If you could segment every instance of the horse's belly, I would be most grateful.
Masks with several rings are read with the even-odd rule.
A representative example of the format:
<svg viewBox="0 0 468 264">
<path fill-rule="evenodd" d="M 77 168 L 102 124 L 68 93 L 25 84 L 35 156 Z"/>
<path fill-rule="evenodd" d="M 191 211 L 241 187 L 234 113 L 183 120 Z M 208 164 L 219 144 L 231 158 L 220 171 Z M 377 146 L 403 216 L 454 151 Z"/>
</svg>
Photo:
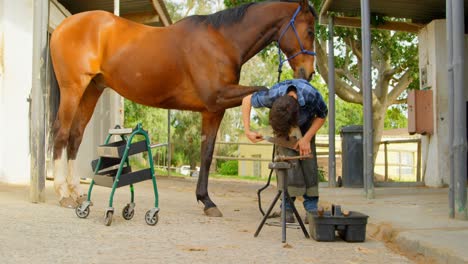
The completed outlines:
<svg viewBox="0 0 468 264">
<path fill-rule="evenodd" d="M 175 87 L 166 89 L 162 89 L 161 86 L 157 87 L 156 86 L 151 88 L 143 87 L 135 87 L 124 89 L 113 89 L 118 93 L 124 97 L 134 102 L 145 105 L 155 107 L 169 109 L 188 110 L 201 112 L 206 110 L 204 103 L 192 92 L 180 90 Z"/>
</svg>

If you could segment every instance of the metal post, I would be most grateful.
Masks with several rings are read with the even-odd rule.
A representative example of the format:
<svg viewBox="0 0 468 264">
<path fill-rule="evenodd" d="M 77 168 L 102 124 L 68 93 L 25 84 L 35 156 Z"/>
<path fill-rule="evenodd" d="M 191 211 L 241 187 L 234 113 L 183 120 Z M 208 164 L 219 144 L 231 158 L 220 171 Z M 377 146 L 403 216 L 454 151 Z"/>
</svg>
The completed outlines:
<svg viewBox="0 0 468 264">
<path fill-rule="evenodd" d="M 45 145 L 45 124 L 46 120 L 44 119 L 45 111 L 46 79 L 47 44 L 48 38 L 49 0 L 34 0 L 33 27 L 33 54 L 32 85 L 30 107 L 30 142 L 31 164 L 30 201 L 35 203 L 40 202 L 45 202 L 45 179 L 46 175 L 45 158 L 46 154 Z"/>
<path fill-rule="evenodd" d="M 455 218 L 455 194 L 454 188 L 455 184 L 454 163 L 453 149 L 452 148 L 454 136 L 454 95 L 453 72 L 453 48 L 452 9 L 452 5 L 451 0 L 446 0 L 446 21 L 447 37 L 448 59 L 448 74 L 447 78 L 448 80 L 449 118 L 449 181 L 449 218 Z"/>
<path fill-rule="evenodd" d="M 362 50 L 362 81 L 364 100 L 363 106 L 364 110 L 364 158 L 363 156 L 364 164 L 364 184 L 366 196 L 369 199 L 374 198 L 374 189 L 373 178 L 374 174 L 373 153 L 373 138 L 372 111 L 373 113 L 372 104 L 372 93 L 371 70 L 371 56 L 370 21 L 370 11 L 369 0 L 361 0 L 361 6 Z"/>
<path fill-rule="evenodd" d="M 329 187 L 336 187 L 336 166 L 335 143 L 335 80 L 335 75 L 334 52 L 334 20 L 332 16 L 329 16 L 328 33 L 328 59 L 329 69 L 328 73 L 329 105 L 329 112 L 328 116 L 329 132 L 329 160 L 328 164 L 329 178 Z"/>
<path fill-rule="evenodd" d="M 170 116 L 171 112 L 172 111 L 168 110 L 168 114 L 167 118 L 168 122 L 167 121 L 168 129 L 168 135 L 167 156 L 167 164 L 168 176 L 172 175 L 171 174 L 170 172 L 171 162 L 172 151 L 171 144 L 171 139 L 170 141 L 171 136 L 170 131 L 171 133 L 170 124 Z"/>
<path fill-rule="evenodd" d="M 456 176 L 455 185 L 455 216 L 464 219 L 468 219 L 468 213 L 466 205 L 467 199 L 467 192 L 466 188 L 467 180 L 467 151 L 466 104 L 464 92 L 464 57 L 465 55 L 464 48 L 465 43 L 464 39 L 465 35 L 464 20 L 464 2 L 461 0 L 452 0 L 452 15 L 453 61 L 453 70 L 454 98 L 453 104 L 454 110 L 454 136 L 453 140 L 454 162 L 454 175 Z"/>
<path fill-rule="evenodd" d="M 123 128 L 124 122 L 124 109 L 125 99 L 116 92 L 112 90 L 110 93 L 110 98 L 111 104 L 118 106 L 118 114 L 112 115 L 111 126 L 115 125 L 116 124 L 120 124 Z M 120 0 L 114 0 L 114 15 L 119 16 L 120 16 Z"/>
</svg>

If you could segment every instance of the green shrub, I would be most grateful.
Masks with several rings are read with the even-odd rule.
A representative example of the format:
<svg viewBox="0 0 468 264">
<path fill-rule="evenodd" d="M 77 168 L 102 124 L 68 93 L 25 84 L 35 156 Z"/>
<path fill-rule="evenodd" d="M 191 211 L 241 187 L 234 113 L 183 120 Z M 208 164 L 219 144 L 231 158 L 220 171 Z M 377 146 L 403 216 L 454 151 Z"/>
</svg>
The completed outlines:
<svg viewBox="0 0 468 264">
<path fill-rule="evenodd" d="M 328 181 L 325 176 L 326 172 L 322 168 L 318 168 L 319 183 L 320 182 L 326 182 Z"/>
<path fill-rule="evenodd" d="M 220 166 L 218 173 L 226 175 L 237 175 L 238 173 L 238 161 L 236 160 L 228 160 L 230 161 L 223 162 Z"/>
</svg>

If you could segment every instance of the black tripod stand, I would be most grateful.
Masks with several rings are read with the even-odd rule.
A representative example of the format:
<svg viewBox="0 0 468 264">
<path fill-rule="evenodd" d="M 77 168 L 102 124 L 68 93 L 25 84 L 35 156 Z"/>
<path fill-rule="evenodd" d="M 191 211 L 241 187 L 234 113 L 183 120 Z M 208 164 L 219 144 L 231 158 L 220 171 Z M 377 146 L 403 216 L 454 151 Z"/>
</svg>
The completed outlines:
<svg viewBox="0 0 468 264">
<path fill-rule="evenodd" d="M 294 214 L 306 238 L 309 238 L 309 235 L 299 214 L 291 198 L 288 193 L 287 189 L 288 185 L 287 178 L 287 170 L 292 168 L 293 164 L 287 161 L 307 158 L 311 158 L 311 156 L 301 156 L 289 157 L 277 156 L 272 163 L 269 164 L 269 168 L 273 170 L 281 170 L 283 173 L 277 173 L 278 183 L 283 183 L 278 185 L 278 191 L 262 220 L 253 237 L 257 237 L 281 195 L 282 200 L 281 209 L 282 242 L 285 243 L 286 241 L 286 210 L 285 205 L 287 200 L 291 204 Z"/>
</svg>

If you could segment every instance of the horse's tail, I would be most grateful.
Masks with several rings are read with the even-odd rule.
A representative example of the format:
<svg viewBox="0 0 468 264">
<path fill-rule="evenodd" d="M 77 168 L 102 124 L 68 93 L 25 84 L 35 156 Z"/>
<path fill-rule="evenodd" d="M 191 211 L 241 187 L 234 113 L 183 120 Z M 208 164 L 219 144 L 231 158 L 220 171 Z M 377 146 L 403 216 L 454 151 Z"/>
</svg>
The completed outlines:
<svg viewBox="0 0 468 264">
<path fill-rule="evenodd" d="M 49 154 L 53 149 L 55 135 L 57 130 L 59 126 L 58 122 L 58 118 L 57 118 L 60 100 L 60 91 L 58 82 L 56 76 L 51 57 L 49 52 L 47 67 L 48 68 L 47 73 L 49 81 L 49 85 L 47 93 L 49 95 L 46 100 L 47 100 L 46 104 L 47 110 L 47 118 L 46 120 L 49 133 L 47 137 L 48 139 L 48 148 L 47 150 Z"/>
</svg>

